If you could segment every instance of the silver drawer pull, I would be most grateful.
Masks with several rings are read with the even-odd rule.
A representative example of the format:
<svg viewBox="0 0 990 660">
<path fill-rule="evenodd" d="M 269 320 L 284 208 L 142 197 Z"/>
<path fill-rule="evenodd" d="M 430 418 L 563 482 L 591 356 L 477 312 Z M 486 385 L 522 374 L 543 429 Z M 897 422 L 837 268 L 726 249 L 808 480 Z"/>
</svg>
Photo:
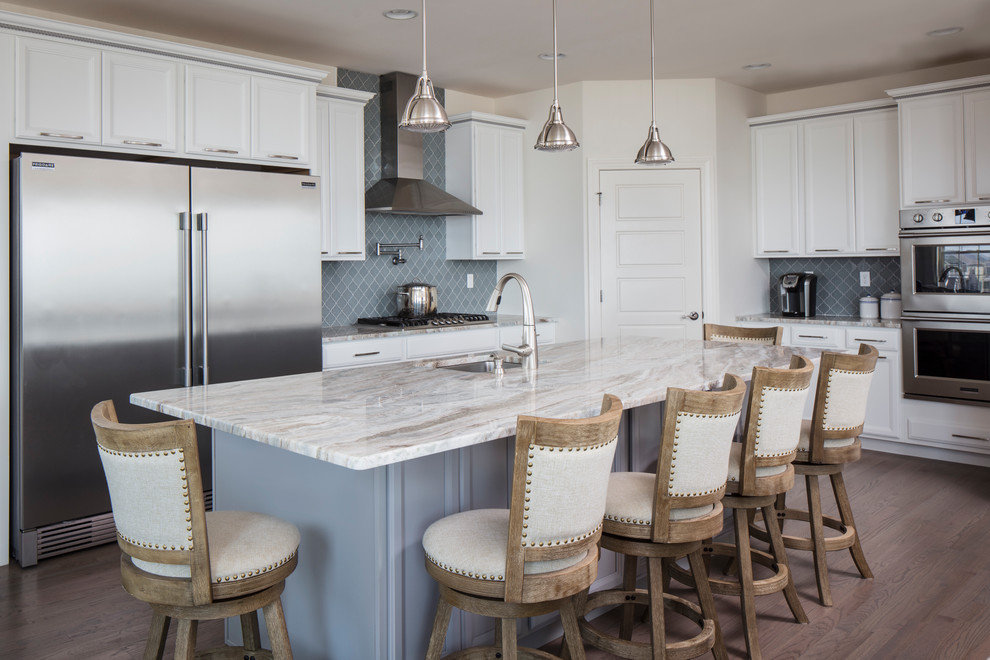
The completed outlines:
<svg viewBox="0 0 990 660">
<path fill-rule="evenodd" d="M 888 359 L 884 356 L 878 356 L 877 360 L 885 360 Z"/>
<path fill-rule="evenodd" d="M 508 251 L 507 254 L 524 254 L 524 252 L 522 251 Z"/>
<path fill-rule="evenodd" d="M 129 145 L 141 146 L 154 147 L 162 147 L 163 143 L 134 140 L 124 140 L 123 143 Z"/>
<path fill-rule="evenodd" d="M 990 200 L 990 196 L 982 196 L 977 198 L 979 202 L 980 201 L 986 201 Z"/>
<path fill-rule="evenodd" d="M 337 254 L 346 255 L 352 255 L 361 254 L 361 252 L 359 251 L 338 251 Z"/>
<path fill-rule="evenodd" d="M 943 203 L 947 203 L 951 200 L 947 199 L 935 199 L 931 200 L 917 200 L 912 203 L 919 204 Z"/>
<path fill-rule="evenodd" d="M 500 254 L 500 252 L 494 251 L 483 251 L 482 254 L 491 255 L 496 255 Z"/>
<path fill-rule="evenodd" d="M 62 138 L 67 139 L 80 140 L 85 139 L 83 135 L 66 134 L 49 132 L 41 132 L 40 135 L 48 137 Z"/>
<path fill-rule="evenodd" d="M 370 352 L 360 353 L 354 354 L 354 357 L 358 357 L 371 356 L 380 354 L 380 351 L 372 351 L 374 352 Z"/>
<path fill-rule="evenodd" d="M 798 336 L 801 338 L 806 338 L 823 339 L 827 339 L 827 337 L 825 336 L 811 335 L 805 335 L 799 334 Z"/>
<path fill-rule="evenodd" d="M 895 251 L 899 248 L 886 247 L 888 248 L 866 248 L 866 251 Z"/>
<path fill-rule="evenodd" d="M 767 253 L 789 253 L 790 251 L 791 250 L 784 249 L 782 250 L 765 250 L 762 252 Z"/>
<path fill-rule="evenodd" d="M 221 148 L 205 147 L 204 146 L 203 151 L 214 153 L 233 154 L 237 154 L 240 153 L 236 150 L 225 149 Z"/>
<path fill-rule="evenodd" d="M 888 340 L 876 339 L 871 339 L 855 338 L 852 340 L 860 342 L 882 343 L 886 343 L 887 341 Z"/>
<path fill-rule="evenodd" d="M 837 248 L 831 248 L 827 249 L 815 249 L 815 252 L 837 252 L 841 251 Z"/>
<path fill-rule="evenodd" d="M 963 439 L 975 440 L 985 442 L 990 442 L 990 438 L 971 436 L 970 435 L 958 434 L 952 433 L 951 437 Z"/>
<path fill-rule="evenodd" d="M 268 154 L 268 158 L 282 159 L 289 160 L 299 160 L 299 157 L 297 156 L 278 154 Z"/>
</svg>

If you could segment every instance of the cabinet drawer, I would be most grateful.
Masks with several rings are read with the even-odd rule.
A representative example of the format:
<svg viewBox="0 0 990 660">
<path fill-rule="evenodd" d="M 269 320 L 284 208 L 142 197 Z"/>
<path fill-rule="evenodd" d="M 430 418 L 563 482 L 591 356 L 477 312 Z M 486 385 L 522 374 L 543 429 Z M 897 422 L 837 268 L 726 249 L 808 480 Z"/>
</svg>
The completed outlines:
<svg viewBox="0 0 990 660">
<path fill-rule="evenodd" d="M 900 333 L 899 329 L 877 328 L 847 328 L 845 332 L 846 342 L 846 347 L 852 349 L 858 350 L 860 344 L 865 343 L 875 346 L 880 351 L 899 351 Z"/>
<path fill-rule="evenodd" d="M 909 418 L 907 424 L 907 434 L 909 439 L 925 444 L 950 448 L 963 449 L 980 453 L 990 453 L 990 429 L 984 424 L 949 423 L 933 419 L 915 419 Z"/>
<path fill-rule="evenodd" d="M 403 339 L 399 337 L 348 341 L 325 343 L 323 347 L 323 363 L 324 369 L 382 363 L 386 362 L 401 361 L 403 357 Z"/>
<path fill-rule="evenodd" d="M 406 338 L 406 355 L 408 359 L 495 350 L 499 337 L 497 327 L 479 329 L 451 331 L 413 335 Z"/>
<path fill-rule="evenodd" d="M 795 325 L 790 328 L 789 344 L 795 346 L 803 346 L 823 348 L 840 348 L 845 346 L 845 336 L 842 328 L 830 326 L 815 326 Z"/>
</svg>

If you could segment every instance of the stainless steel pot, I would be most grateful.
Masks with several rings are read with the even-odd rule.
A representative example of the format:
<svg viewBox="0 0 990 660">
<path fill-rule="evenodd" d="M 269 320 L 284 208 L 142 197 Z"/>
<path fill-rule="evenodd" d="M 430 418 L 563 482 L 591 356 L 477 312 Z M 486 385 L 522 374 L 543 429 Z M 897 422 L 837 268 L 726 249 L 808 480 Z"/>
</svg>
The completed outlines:
<svg viewBox="0 0 990 660">
<path fill-rule="evenodd" d="M 437 291 L 436 286 L 428 284 L 414 282 L 401 285 L 396 288 L 396 315 L 402 317 L 418 317 L 436 314 L 437 306 Z"/>
</svg>

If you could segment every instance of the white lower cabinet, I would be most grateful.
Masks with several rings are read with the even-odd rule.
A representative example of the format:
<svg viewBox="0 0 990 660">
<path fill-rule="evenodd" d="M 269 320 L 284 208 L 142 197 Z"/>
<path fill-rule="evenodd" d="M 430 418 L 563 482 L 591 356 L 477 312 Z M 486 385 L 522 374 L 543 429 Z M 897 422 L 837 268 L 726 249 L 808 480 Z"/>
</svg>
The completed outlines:
<svg viewBox="0 0 990 660">
<path fill-rule="evenodd" d="M 323 348 L 323 361 L 324 369 L 350 367 L 372 364 L 401 361 L 403 357 L 403 337 L 388 337 L 324 343 Z"/>
<path fill-rule="evenodd" d="M 985 407 L 912 400 L 904 400 L 906 423 L 905 442 L 928 447 L 968 452 L 977 454 L 990 455 L 990 408 Z"/>
</svg>

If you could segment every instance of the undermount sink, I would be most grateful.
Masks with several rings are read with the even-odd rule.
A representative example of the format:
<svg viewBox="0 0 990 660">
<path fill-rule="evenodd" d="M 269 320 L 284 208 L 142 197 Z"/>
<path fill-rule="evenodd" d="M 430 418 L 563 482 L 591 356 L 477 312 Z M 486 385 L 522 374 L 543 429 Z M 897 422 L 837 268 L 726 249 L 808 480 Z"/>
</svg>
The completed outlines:
<svg viewBox="0 0 990 660">
<path fill-rule="evenodd" d="M 491 373 L 495 371 L 495 363 L 491 360 L 476 362 L 467 362 L 455 364 L 443 365 L 438 365 L 438 368 L 475 373 Z M 522 363 L 503 360 L 502 365 L 503 370 L 508 369 L 520 368 Z"/>
</svg>

